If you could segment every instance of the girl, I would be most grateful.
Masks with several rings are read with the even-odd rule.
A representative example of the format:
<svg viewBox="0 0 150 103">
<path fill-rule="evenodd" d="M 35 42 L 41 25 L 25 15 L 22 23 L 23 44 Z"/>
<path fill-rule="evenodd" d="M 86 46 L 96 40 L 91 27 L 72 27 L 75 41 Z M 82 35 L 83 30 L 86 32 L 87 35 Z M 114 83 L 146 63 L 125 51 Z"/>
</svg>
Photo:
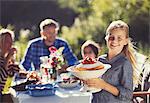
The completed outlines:
<svg viewBox="0 0 150 103">
<path fill-rule="evenodd" d="M 12 45 L 14 37 L 14 33 L 11 31 L 7 29 L 1 29 L 0 32 L 0 102 L 3 103 L 3 102 L 6 103 L 11 103 L 13 102 L 11 98 L 10 99 L 10 94 L 8 94 L 9 88 L 10 85 L 12 80 L 12 75 L 13 77 L 14 73 L 19 71 L 19 69 L 18 65 L 14 64 L 13 56 L 16 52 L 16 48 L 12 48 Z"/>
<path fill-rule="evenodd" d="M 129 29 L 128 25 L 124 22 L 120 20 L 116 21 L 113 21 L 109 26 L 107 29 L 106 34 L 105 41 L 106 39 L 108 49 L 108 53 L 105 55 L 99 57 L 99 61 L 104 62 L 102 63 L 107 63 L 111 64 L 111 68 L 107 70 L 107 71 L 102 77 L 102 79 L 98 78 L 90 79 L 84 82 L 88 85 L 88 86 L 98 88 L 103 90 L 99 91 L 101 92 L 93 93 L 92 103 L 132 103 L 133 87 L 133 78 L 134 80 L 134 81 L 138 82 L 138 80 L 133 72 L 133 71 L 136 67 L 136 64 L 134 56 L 134 50 L 129 38 Z"/>
<path fill-rule="evenodd" d="M 89 57 L 95 59 L 97 58 L 100 50 L 100 48 L 98 44 L 91 40 L 88 40 L 82 45 L 81 50 L 82 58 L 85 59 L 83 58 Z"/>
</svg>

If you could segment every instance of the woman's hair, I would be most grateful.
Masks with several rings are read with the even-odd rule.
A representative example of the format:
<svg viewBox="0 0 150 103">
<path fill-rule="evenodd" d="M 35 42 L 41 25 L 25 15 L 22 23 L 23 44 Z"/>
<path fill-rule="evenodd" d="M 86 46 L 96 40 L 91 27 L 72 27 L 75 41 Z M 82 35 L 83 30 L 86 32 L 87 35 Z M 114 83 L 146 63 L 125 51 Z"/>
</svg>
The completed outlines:
<svg viewBox="0 0 150 103">
<path fill-rule="evenodd" d="M 127 45 L 124 46 L 122 52 L 130 61 L 132 65 L 133 69 L 133 80 L 134 84 L 141 83 L 141 77 L 138 77 L 139 73 L 138 75 L 137 67 L 138 68 L 135 57 L 135 53 L 134 55 L 135 51 L 134 46 L 131 42 L 131 40 L 129 36 L 129 26 L 124 22 L 120 20 L 116 20 L 118 21 L 113 21 L 108 27 L 106 31 L 106 35 L 110 35 L 113 30 L 116 29 L 120 29 L 125 31 L 126 33 L 126 38 L 128 38 L 128 42 Z"/>
<path fill-rule="evenodd" d="M 4 48 L 6 48 L 2 46 L 4 46 L 6 36 L 9 35 L 11 36 L 12 40 L 14 40 L 14 32 L 8 29 L 1 29 L 0 32 L 0 54 L 3 49 Z"/>
<path fill-rule="evenodd" d="M 100 48 L 98 44 L 91 40 L 87 40 L 82 46 L 81 48 L 81 52 L 82 56 L 84 53 L 84 49 L 87 47 L 91 47 L 96 57 L 98 57 L 99 52 Z"/>
</svg>

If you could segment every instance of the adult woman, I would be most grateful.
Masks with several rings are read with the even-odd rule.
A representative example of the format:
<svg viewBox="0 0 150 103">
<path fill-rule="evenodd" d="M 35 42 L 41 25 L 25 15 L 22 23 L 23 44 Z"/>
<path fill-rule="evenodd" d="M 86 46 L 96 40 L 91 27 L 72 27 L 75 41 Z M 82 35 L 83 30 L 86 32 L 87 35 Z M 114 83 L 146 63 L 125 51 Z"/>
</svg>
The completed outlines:
<svg viewBox="0 0 150 103">
<path fill-rule="evenodd" d="M 0 98 L 1 96 L 0 101 L 3 103 L 3 102 L 5 103 L 9 103 L 14 102 L 11 99 L 9 94 L 7 94 L 9 90 L 9 88 L 11 81 L 12 77 L 14 74 L 14 73 L 19 71 L 19 69 L 18 65 L 14 64 L 14 62 L 13 57 L 16 52 L 16 48 L 13 48 L 12 45 L 14 37 L 14 33 L 11 31 L 7 29 L 1 29 L 0 32 L 0 92 L 1 90 L 0 95 L 1 93 Z"/>
<path fill-rule="evenodd" d="M 85 81 L 88 85 L 89 86 L 102 89 L 100 92 L 94 93 L 93 94 L 92 103 L 131 103 L 133 92 L 133 78 L 135 82 L 136 81 L 139 81 L 138 80 L 133 72 L 135 71 L 136 67 L 136 63 L 134 57 L 134 50 L 132 45 L 131 44 L 129 36 L 129 29 L 128 25 L 124 22 L 120 20 L 116 21 L 113 21 L 109 26 L 107 29 L 105 38 L 107 43 L 108 50 L 108 54 L 104 55 L 99 57 L 99 60 L 104 63 L 108 63 L 111 64 L 112 67 L 109 69 L 107 71 L 102 77 L 102 79 L 98 78 L 96 78 Z"/>
</svg>

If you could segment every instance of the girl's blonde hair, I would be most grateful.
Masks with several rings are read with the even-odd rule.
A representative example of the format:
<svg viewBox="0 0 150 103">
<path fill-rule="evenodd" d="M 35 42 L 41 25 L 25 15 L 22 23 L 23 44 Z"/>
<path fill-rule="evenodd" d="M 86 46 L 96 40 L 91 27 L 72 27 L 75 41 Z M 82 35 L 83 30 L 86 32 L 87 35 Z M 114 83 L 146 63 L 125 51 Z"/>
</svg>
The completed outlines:
<svg viewBox="0 0 150 103">
<path fill-rule="evenodd" d="M 124 30 L 126 33 L 126 37 L 128 38 L 128 42 L 127 45 L 125 45 L 122 51 L 122 52 L 130 61 L 132 65 L 133 69 L 133 83 L 136 84 L 141 83 L 141 76 L 140 78 L 138 70 L 137 67 L 138 69 L 137 63 L 135 57 L 135 49 L 133 48 L 135 48 L 131 41 L 130 37 L 129 36 L 129 26 L 124 22 L 120 20 L 116 20 L 118 21 L 113 21 L 109 26 L 106 31 L 106 35 L 111 35 L 109 34 L 113 31 L 111 30 L 118 29 L 118 28 Z"/>
<path fill-rule="evenodd" d="M 14 32 L 8 29 L 1 29 L 0 32 L 0 55 L 1 53 L 5 47 L 4 46 L 5 42 L 6 43 L 5 39 L 7 35 L 10 35 L 13 41 L 14 39 Z"/>
</svg>

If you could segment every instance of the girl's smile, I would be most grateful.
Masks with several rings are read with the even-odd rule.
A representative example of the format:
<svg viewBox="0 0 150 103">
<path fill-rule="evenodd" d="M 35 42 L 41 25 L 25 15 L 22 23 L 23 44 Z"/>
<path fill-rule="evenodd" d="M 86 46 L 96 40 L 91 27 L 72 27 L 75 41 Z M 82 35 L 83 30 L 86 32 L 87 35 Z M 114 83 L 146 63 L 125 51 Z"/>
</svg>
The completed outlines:
<svg viewBox="0 0 150 103">
<path fill-rule="evenodd" d="M 112 54 L 116 54 L 116 55 L 122 51 L 125 44 L 126 46 L 127 42 L 127 39 L 126 32 L 122 29 L 114 29 L 114 31 L 113 29 L 109 35 L 107 35 L 106 39 L 108 48 L 110 48 L 108 49 L 114 53 Z"/>
</svg>

